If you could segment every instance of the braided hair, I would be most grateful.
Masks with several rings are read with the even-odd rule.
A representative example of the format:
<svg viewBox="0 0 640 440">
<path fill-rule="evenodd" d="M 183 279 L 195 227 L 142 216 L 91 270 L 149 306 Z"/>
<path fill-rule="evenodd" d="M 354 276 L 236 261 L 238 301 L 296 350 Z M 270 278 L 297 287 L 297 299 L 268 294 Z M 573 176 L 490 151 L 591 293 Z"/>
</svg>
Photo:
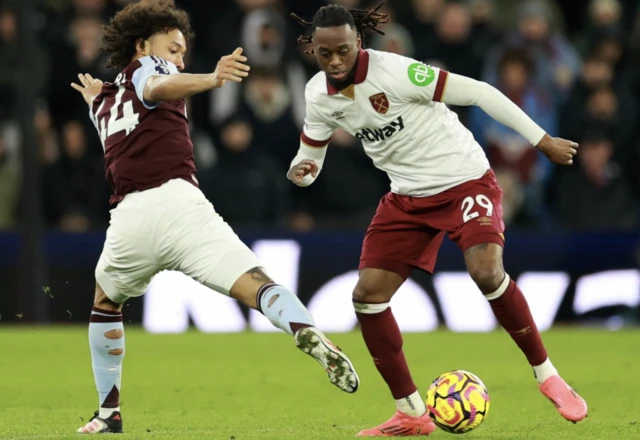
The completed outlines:
<svg viewBox="0 0 640 440">
<path fill-rule="evenodd" d="M 327 27 L 342 26 L 347 24 L 356 31 L 361 40 L 363 49 L 365 46 L 365 37 L 364 32 L 368 30 L 383 35 L 385 33 L 378 29 L 378 25 L 388 23 L 390 20 L 388 14 L 377 11 L 386 3 L 386 0 L 382 0 L 375 8 L 362 10 L 358 9 L 348 10 L 342 6 L 334 4 L 322 7 L 315 14 L 311 22 L 306 21 L 294 13 L 290 15 L 300 24 L 306 27 L 311 27 L 311 34 L 319 27 Z M 312 36 L 300 35 L 297 40 L 299 44 L 309 44 L 313 41 Z M 304 52 L 308 54 L 313 54 L 313 49 Z"/>
</svg>

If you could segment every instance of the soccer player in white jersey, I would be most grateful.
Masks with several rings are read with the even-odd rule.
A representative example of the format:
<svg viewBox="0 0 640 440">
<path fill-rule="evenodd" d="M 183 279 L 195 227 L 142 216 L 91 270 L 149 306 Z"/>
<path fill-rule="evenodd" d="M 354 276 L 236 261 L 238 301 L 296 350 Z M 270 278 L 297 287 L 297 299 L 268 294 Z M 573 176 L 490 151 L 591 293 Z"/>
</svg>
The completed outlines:
<svg viewBox="0 0 640 440">
<path fill-rule="evenodd" d="M 214 73 L 197 75 L 179 73 L 185 68 L 183 58 L 191 32 L 188 15 L 175 7 L 172 0 L 134 3 L 121 10 L 105 29 L 103 50 L 110 55 L 108 66 L 121 72 L 113 83 L 103 82 L 88 75 L 79 75 L 81 84 L 71 84 L 86 101 L 105 150 L 106 177 L 113 189 L 111 219 L 103 251 L 96 268 L 95 298 L 89 326 L 89 341 L 94 377 L 99 396 L 99 409 L 88 423 L 78 429 L 78 433 L 89 434 L 123 432 L 119 405 L 122 365 L 125 350 L 122 308 L 128 298 L 143 295 L 151 278 L 162 270 L 179 270 L 209 288 L 232 297 L 265 315 L 273 325 L 294 336 L 297 347 L 320 362 L 333 384 L 345 392 L 354 393 L 358 387 L 358 377 L 349 359 L 316 328 L 312 317 L 294 293 L 270 279 L 256 256 L 237 236 L 206 199 L 198 187 L 184 97 L 223 86 L 226 81 L 239 82 L 248 75 L 249 68 L 240 48 L 231 55 L 222 58 Z M 221 354 L 211 352 L 212 359 Z"/>
<path fill-rule="evenodd" d="M 363 49 L 363 30 L 376 30 L 377 25 L 388 21 L 388 17 L 374 10 L 350 10 L 331 4 L 318 10 L 310 24 L 294 15 L 300 23 L 311 27 L 311 36 L 299 37 L 301 43 L 311 43 L 321 71 L 308 82 L 306 89 L 306 118 L 298 153 L 291 163 L 288 178 L 299 186 L 309 186 L 320 175 L 330 139 L 335 128 L 341 128 L 361 140 L 365 151 L 377 167 L 387 173 L 391 181 L 391 190 L 381 201 L 365 237 L 359 266 L 360 277 L 353 293 L 353 302 L 364 340 L 379 372 L 388 385 L 396 403 L 396 415 L 380 426 L 360 432 L 361 436 L 429 435 L 436 427 L 427 414 L 424 401 L 412 379 L 402 349 L 402 337 L 389 305 L 393 296 L 415 267 L 431 273 L 445 232 L 462 249 L 468 272 L 488 301 L 499 323 L 508 332 L 530 363 L 542 394 L 551 400 L 565 419 L 576 422 L 587 416 L 587 404 L 563 380 L 550 360 L 523 294 L 503 268 L 504 227 L 501 204 L 502 194 L 483 150 L 446 104 L 480 107 L 495 119 L 518 132 L 555 164 L 571 165 L 578 145 L 573 142 L 550 137 L 518 107 L 490 85 L 433 67 L 396 54 Z"/>
</svg>

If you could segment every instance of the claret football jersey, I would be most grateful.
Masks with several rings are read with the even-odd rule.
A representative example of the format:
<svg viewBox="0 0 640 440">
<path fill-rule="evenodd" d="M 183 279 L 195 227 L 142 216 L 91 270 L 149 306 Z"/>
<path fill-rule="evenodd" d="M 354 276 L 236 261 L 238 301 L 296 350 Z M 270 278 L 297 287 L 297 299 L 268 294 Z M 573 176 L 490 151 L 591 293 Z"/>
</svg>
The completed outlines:
<svg viewBox="0 0 640 440">
<path fill-rule="evenodd" d="M 185 100 L 150 103 L 144 101 L 143 91 L 147 80 L 154 75 L 168 75 L 179 74 L 175 65 L 158 57 L 148 56 L 134 61 L 121 71 L 113 83 L 105 82 L 101 92 L 94 100 L 90 108 L 90 116 L 99 134 L 104 149 L 106 173 L 106 178 L 112 188 L 111 203 L 118 203 L 128 193 L 155 188 L 173 179 L 181 178 L 197 186 L 196 172 L 187 116 Z"/>
</svg>

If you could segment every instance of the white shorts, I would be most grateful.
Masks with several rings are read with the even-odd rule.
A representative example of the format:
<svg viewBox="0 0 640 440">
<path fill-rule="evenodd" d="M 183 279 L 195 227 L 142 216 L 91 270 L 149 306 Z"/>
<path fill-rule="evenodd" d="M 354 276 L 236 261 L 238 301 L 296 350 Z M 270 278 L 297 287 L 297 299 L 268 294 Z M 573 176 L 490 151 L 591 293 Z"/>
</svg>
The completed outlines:
<svg viewBox="0 0 640 440">
<path fill-rule="evenodd" d="M 128 297 L 143 296 L 152 277 L 162 270 L 180 271 L 206 286 L 226 295 L 241 275 L 261 264 L 257 257 L 239 238 L 230 227 L 215 211 L 212 205 L 198 188 L 181 179 L 174 179 L 157 188 L 128 194 L 111 213 L 111 218 L 103 250 L 95 271 L 96 281 L 111 300 L 122 304 Z"/>
</svg>

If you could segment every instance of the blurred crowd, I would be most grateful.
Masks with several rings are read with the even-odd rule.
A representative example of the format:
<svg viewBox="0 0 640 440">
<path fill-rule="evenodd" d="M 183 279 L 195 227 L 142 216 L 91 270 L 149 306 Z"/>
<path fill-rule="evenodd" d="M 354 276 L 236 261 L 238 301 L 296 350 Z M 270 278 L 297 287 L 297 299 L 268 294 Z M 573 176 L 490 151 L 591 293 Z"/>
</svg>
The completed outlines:
<svg viewBox="0 0 640 440">
<path fill-rule="evenodd" d="M 522 137 L 493 120 L 476 107 L 452 108 L 485 150 L 504 191 L 504 209 L 506 226 L 531 229 L 624 230 L 638 228 L 640 187 L 640 8 L 636 1 L 610 0 L 390 0 L 384 7 L 393 21 L 384 27 L 385 35 L 367 35 L 366 44 L 369 48 L 399 53 L 453 72 L 489 82 L 516 103 L 552 136 L 559 136 L 580 142 L 579 154 L 573 167 L 554 167 Z M 175 2 L 191 13 L 196 36 L 187 55 L 187 72 L 211 72 L 219 58 L 242 45 L 252 67 L 251 76 L 241 85 L 231 84 L 188 101 L 192 137 L 202 190 L 225 219 L 234 227 L 278 228 L 305 231 L 321 228 L 364 228 L 375 211 L 379 198 L 389 189 L 389 182 L 364 154 L 358 140 L 339 130 L 333 138 L 320 179 L 309 188 L 297 188 L 284 177 L 298 148 L 305 107 L 304 84 L 318 71 L 315 61 L 295 39 L 307 31 L 289 17 L 291 10 L 310 20 L 323 0 L 187 0 Z M 101 146 L 83 100 L 69 85 L 81 71 L 109 82 L 117 73 L 106 70 L 100 49 L 101 25 L 129 0 L 41 0 L 32 22 L 40 45 L 30 53 L 39 103 L 34 117 L 42 183 L 43 210 L 48 227 L 77 232 L 106 228 L 109 219 L 108 188 L 105 183 Z M 0 229 L 16 228 L 21 195 L 21 142 L 14 109 L 20 97 L 15 95 L 11 71 L 21 60 L 18 22 L 13 3 L 0 0 L 0 101 Z M 374 7 L 378 1 L 340 0 L 348 8 Z"/>
</svg>

